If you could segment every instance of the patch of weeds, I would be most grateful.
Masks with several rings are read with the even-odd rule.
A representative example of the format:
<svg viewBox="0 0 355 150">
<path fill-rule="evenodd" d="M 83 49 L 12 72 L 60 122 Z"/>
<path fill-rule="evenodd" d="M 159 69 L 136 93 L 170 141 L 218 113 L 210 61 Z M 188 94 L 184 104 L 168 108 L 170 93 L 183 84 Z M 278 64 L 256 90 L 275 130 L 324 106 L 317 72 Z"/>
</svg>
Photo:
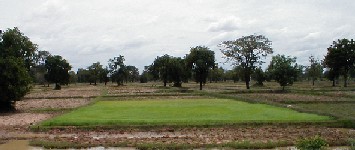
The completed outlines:
<svg viewBox="0 0 355 150">
<path fill-rule="evenodd" d="M 355 139 L 349 139 L 349 142 L 350 150 L 355 150 Z"/>
<path fill-rule="evenodd" d="M 174 150 L 187 149 L 191 149 L 196 148 L 196 147 L 190 144 L 171 144 L 155 143 L 146 143 L 142 144 L 137 144 L 136 147 L 137 149 L 142 150 L 157 150 L 155 149 L 164 150 Z"/>
<path fill-rule="evenodd" d="M 303 150 L 319 150 L 324 149 L 329 146 L 326 141 L 326 140 L 322 138 L 319 136 L 314 136 L 316 137 L 307 138 L 303 138 L 298 140 L 296 146 L 298 149 Z"/>
<path fill-rule="evenodd" d="M 57 141 L 39 140 L 31 140 L 29 143 L 30 146 L 42 147 L 48 149 L 61 149 L 78 148 L 84 148 L 93 147 L 94 145 L 87 144 L 83 144 L 70 142 L 61 141 Z"/>
<path fill-rule="evenodd" d="M 291 145 L 285 141 L 271 142 L 273 141 L 263 142 L 257 142 L 243 141 L 241 142 L 232 142 L 220 145 L 223 147 L 227 147 L 235 149 L 272 149 L 278 147 L 283 147 Z"/>
</svg>

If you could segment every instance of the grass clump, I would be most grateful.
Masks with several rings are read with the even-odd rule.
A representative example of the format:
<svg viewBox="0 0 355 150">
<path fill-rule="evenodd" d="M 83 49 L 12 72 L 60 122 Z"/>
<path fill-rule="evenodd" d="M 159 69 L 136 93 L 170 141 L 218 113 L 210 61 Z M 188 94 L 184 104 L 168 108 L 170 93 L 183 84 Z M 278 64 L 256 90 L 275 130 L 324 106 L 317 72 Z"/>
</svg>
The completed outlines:
<svg viewBox="0 0 355 150">
<path fill-rule="evenodd" d="M 319 150 L 324 149 L 329 146 L 328 145 L 325 139 L 324 139 L 319 136 L 314 136 L 316 137 L 307 138 L 303 138 L 298 140 L 296 146 L 298 149 L 303 150 Z"/>
</svg>

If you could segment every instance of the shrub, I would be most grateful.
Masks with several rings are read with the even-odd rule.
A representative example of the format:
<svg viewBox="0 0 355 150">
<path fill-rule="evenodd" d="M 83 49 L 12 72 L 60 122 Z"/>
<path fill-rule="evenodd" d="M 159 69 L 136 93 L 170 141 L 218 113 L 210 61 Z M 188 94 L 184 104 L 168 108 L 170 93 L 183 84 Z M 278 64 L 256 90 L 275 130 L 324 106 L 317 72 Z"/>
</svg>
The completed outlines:
<svg viewBox="0 0 355 150">
<path fill-rule="evenodd" d="M 318 150 L 323 149 L 328 146 L 327 141 L 322 138 L 318 136 L 314 136 L 316 137 L 307 138 L 303 138 L 297 141 L 296 147 L 301 150 Z"/>
</svg>

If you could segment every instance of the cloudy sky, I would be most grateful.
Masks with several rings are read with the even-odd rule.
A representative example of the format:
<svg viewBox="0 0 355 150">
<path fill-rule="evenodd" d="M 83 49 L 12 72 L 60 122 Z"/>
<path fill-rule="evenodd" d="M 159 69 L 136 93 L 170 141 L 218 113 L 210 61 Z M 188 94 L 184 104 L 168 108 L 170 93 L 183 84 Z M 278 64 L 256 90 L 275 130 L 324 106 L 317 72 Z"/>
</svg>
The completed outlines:
<svg viewBox="0 0 355 150">
<path fill-rule="evenodd" d="M 125 64 L 137 66 L 141 71 L 145 65 L 151 64 L 157 56 L 165 54 L 182 57 L 189 52 L 190 47 L 201 45 L 209 46 L 215 52 L 217 62 L 225 62 L 217 45 L 222 41 L 234 40 L 243 36 L 254 34 L 263 34 L 273 42 L 274 54 L 282 54 L 296 56 L 299 64 L 308 65 L 308 56 L 313 55 L 322 60 L 326 52 L 326 48 L 335 40 L 341 38 L 355 38 L 355 1 L 351 0 L 231 0 L 91 0 L 0 0 L 0 29 L 4 30 L 8 28 L 17 27 L 35 43 L 39 45 L 39 50 L 46 50 L 53 54 L 62 56 L 69 61 L 75 71 L 79 68 L 85 68 L 97 61 L 106 66 L 109 59 L 122 54 L 126 59 Z"/>
</svg>

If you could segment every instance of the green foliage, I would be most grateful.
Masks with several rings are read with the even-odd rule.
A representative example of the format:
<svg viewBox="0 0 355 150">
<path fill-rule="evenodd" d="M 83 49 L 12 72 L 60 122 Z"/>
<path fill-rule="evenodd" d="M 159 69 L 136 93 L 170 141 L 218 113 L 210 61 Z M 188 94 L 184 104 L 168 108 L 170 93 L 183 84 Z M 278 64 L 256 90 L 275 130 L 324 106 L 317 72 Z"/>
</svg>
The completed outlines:
<svg viewBox="0 0 355 150">
<path fill-rule="evenodd" d="M 310 67 L 309 65 L 306 69 L 306 73 L 309 78 L 311 78 L 312 82 L 312 84 L 313 86 L 316 79 L 317 81 L 317 78 L 321 78 L 321 77 L 323 73 L 323 69 L 322 62 L 320 60 L 316 60 L 313 55 L 309 57 Z"/>
<path fill-rule="evenodd" d="M 31 42 L 29 38 L 22 33 L 21 32 L 16 26 L 14 29 L 7 29 L 2 35 L 2 40 L 0 40 L 2 44 L 1 56 L 12 56 L 17 57 L 22 59 L 27 70 L 30 70 L 31 67 L 34 66 L 34 61 L 35 53 L 37 50 L 37 45 Z"/>
<path fill-rule="evenodd" d="M 17 27 L 13 29 L 8 29 L 7 31 L 0 35 L 0 97 L 0 111 L 10 111 L 15 109 L 15 102 L 21 100 L 24 96 L 30 89 L 30 85 L 32 80 L 28 71 L 29 71 L 30 67 L 34 64 L 33 60 L 33 56 L 36 50 L 37 50 L 37 46 L 30 41 L 29 38 L 23 35 Z"/>
<path fill-rule="evenodd" d="M 296 58 L 291 58 L 290 56 L 278 55 L 280 54 L 277 55 L 272 57 L 272 60 L 269 65 L 267 70 L 269 71 L 272 76 L 272 78 L 278 82 L 283 88 L 286 86 L 292 85 L 295 80 L 297 79 L 298 71 L 299 71 L 296 63 Z"/>
<path fill-rule="evenodd" d="M 350 150 L 355 150 L 355 139 L 349 139 Z"/>
<path fill-rule="evenodd" d="M 262 35 L 250 35 L 248 36 L 244 36 L 241 38 L 237 39 L 234 41 L 227 41 L 221 42 L 223 43 L 218 46 L 222 47 L 221 51 L 227 60 L 227 62 L 232 61 L 233 65 L 240 66 L 243 68 L 244 77 L 246 84 L 246 88 L 250 90 L 250 88 L 249 84 L 251 75 L 256 67 L 257 65 L 261 65 L 264 61 L 261 61 L 261 57 L 265 57 L 269 54 L 270 54 L 274 53 L 271 47 L 271 41 L 269 41 L 269 39 Z"/>
<path fill-rule="evenodd" d="M 94 86 L 95 85 L 97 84 L 97 80 L 100 78 L 100 74 L 103 70 L 103 68 L 101 64 L 99 63 L 101 62 L 98 62 L 94 63 L 90 66 L 88 68 L 90 75 L 90 81 L 94 82 Z"/>
<path fill-rule="evenodd" d="M 333 79 L 333 87 L 334 85 L 334 81 L 340 74 L 344 76 L 344 87 L 348 86 L 347 85 L 347 80 L 349 73 L 350 70 L 354 68 L 355 60 L 355 43 L 353 40 L 343 39 L 338 39 L 338 41 L 334 41 L 332 45 L 327 49 L 328 51 L 327 55 L 325 57 L 324 62 L 327 67 L 331 70 L 330 76 L 329 76 L 332 81 Z"/>
<path fill-rule="evenodd" d="M 123 85 L 124 80 L 127 78 L 127 75 L 125 71 L 126 67 L 124 63 L 125 59 L 124 60 L 124 56 L 120 55 L 117 57 L 112 58 L 114 59 L 109 59 L 109 71 L 111 75 L 112 81 L 116 81 L 117 85 Z"/>
<path fill-rule="evenodd" d="M 261 86 L 263 86 L 263 82 L 266 80 L 266 76 L 264 72 L 261 68 L 262 67 L 258 67 L 258 69 L 257 67 L 252 75 L 252 78 L 257 82 L 256 85 Z"/>
<path fill-rule="evenodd" d="M 200 83 L 200 90 L 202 90 L 202 83 L 206 83 L 206 80 L 208 76 L 209 72 L 209 70 L 215 66 L 215 58 L 214 51 L 211 51 L 208 47 L 202 46 L 195 46 L 197 47 L 192 47 L 190 50 L 190 55 L 189 53 L 186 57 L 186 61 L 188 68 L 192 69 L 194 72 L 195 77 L 196 81 Z"/>
<path fill-rule="evenodd" d="M 314 136 L 316 137 L 307 138 L 303 138 L 297 141 L 296 147 L 301 150 L 319 150 L 323 149 L 328 146 L 327 141 L 322 138 L 318 136 Z"/>
<path fill-rule="evenodd" d="M 55 83 L 55 88 L 56 90 L 60 90 L 61 89 L 61 85 L 59 84 L 68 84 L 69 82 L 70 77 L 69 73 L 68 73 L 71 68 L 71 67 L 67 61 L 60 56 L 56 55 L 52 56 L 47 57 L 47 59 L 45 63 L 45 66 L 47 70 L 47 74 L 45 76 L 46 80 L 50 82 Z"/>
</svg>

